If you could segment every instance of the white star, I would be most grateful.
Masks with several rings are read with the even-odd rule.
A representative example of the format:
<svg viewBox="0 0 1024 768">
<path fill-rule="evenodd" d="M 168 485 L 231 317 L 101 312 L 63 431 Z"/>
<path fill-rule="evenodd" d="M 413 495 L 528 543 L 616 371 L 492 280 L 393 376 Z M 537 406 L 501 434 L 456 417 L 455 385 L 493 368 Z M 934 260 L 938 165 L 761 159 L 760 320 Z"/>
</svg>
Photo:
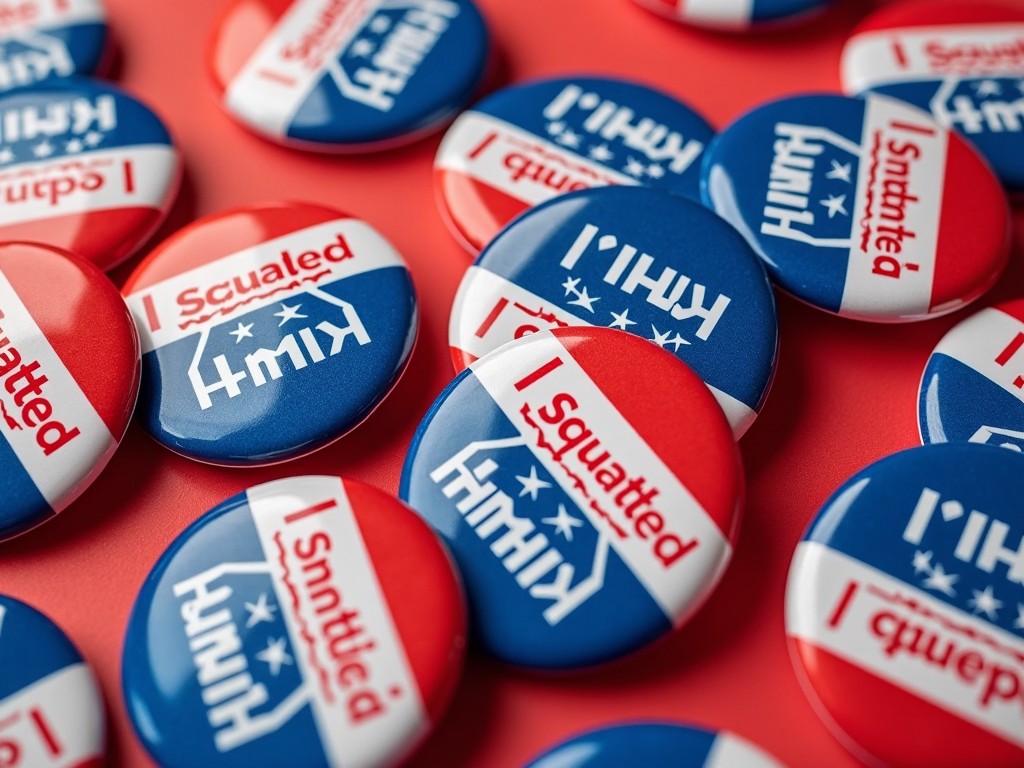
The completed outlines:
<svg viewBox="0 0 1024 768">
<path fill-rule="evenodd" d="M 849 215 L 845 208 L 846 194 L 842 195 L 830 195 L 828 199 L 820 201 L 820 204 L 827 208 L 830 220 L 838 213 L 848 216 Z"/>
<path fill-rule="evenodd" d="M 14 159 L 14 153 L 9 147 L 5 147 L 0 150 L 0 164 L 6 164 L 10 162 Z"/>
<path fill-rule="evenodd" d="M 600 300 L 600 298 L 590 296 L 585 286 L 581 291 L 579 291 L 576 298 L 568 302 L 569 305 L 581 306 L 593 314 L 594 310 L 593 303 Z"/>
<path fill-rule="evenodd" d="M 831 160 L 832 169 L 826 174 L 826 178 L 841 180 L 851 184 L 852 163 L 840 164 L 836 159 Z"/>
<path fill-rule="evenodd" d="M 522 489 L 519 494 L 519 497 L 529 494 L 532 500 L 536 502 L 538 492 L 543 489 L 550 488 L 552 484 L 540 479 L 537 474 L 537 470 L 536 466 L 531 466 L 530 472 L 529 476 L 516 476 L 516 478 L 522 485 Z"/>
<path fill-rule="evenodd" d="M 626 162 L 625 173 L 629 174 L 637 178 L 641 177 L 646 173 L 646 168 L 644 164 L 638 161 L 634 157 L 629 157 Z"/>
<path fill-rule="evenodd" d="M 1024 629 L 1024 604 L 1018 604 L 1018 617 L 1015 622 L 1014 627 L 1017 629 Z"/>
<path fill-rule="evenodd" d="M 255 604 L 246 602 L 244 606 L 249 613 L 249 617 L 246 622 L 246 628 L 251 628 L 257 624 L 263 622 L 274 622 L 274 614 L 277 610 L 277 607 L 268 604 L 268 596 L 266 592 L 260 594 Z"/>
<path fill-rule="evenodd" d="M 229 332 L 229 334 L 235 336 L 237 345 L 243 338 L 253 338 L 252 330 L 254 323 L 243 324 L 239 321 L 237 329 Z"/>
<path fill-rule="evenodd" d="M 931 571 L 931 564 L 932 552 L 924 553 L 918 550 L 915 553 L 913 557 L 913 565 L 915 573 L 927 573 Z"/>
<path fill-rule="evenodd" d="M 552 122 L 547 125 L 546 129 L 549 134 L 553 136 L 559 136 L 566 127 L 565 123 L 560 121 Z"/>
<path fill-rule="evenodd" d="M 268 664 L 272 675 L 276 677 L 280 672 L 282 666 L 286 664 L 289 665 L 293 664 L 293 660 L 285 649 L 286 639 L 283 637 L 276 640 L 268 638 L 268 647 L 255 655 L 257 659 Z"/>
<path fill-rule="evenodd" d="M 84 147 L 82 141 L 76 138 L 67 141 L 65 146 L 66 152 L 71 154 L 78 153 L 82 151 Z"/>
<path fill-rule="evenodd" d="M 679 347 L 682 345 L 689 345 L 690 343 L 677 332 L 672 339 L 667 342 L 674 346 L 674 351 L 678 352 Z"/>
<path fill-rule="evenodd" d="M 952 598 L 956 593 L 952 585 L 960 579 L 957 575 L 946 573 L 941 564 L 937 563 L 922 584 L 927 588 L 942 592 Z"/>
<path fill-rule="evenodd" d="M 600 162 L 607 162 L 613 159 L 614 156 L 606 144 L 601 144 L 593 147 L 589 152 L 590 158 Z"/>
<path fill-rule="evenodd" d="M 33 153 L 36 157 L 45 158 L 53 154 L 54 148 L 46 139 L 38 144 L 33 149 Z"/>
<path fill-rule="evenodd" d="M 89 131 L 83 138 L 83 142 L 90 147 L 95 147 L 102 141 L 103 135 L 96 131 Z"/>
<path fill-rule="evenodd" d="M 651 164 L 647 169 L 647 174 L 652 178 L 658 179 L 664 177 L 664 170 L 661 165 L 655 164 Z"/>
<path fill-rule="evenodd" d="M 570 148 L 577 148 L 580 146 L 581 136 L 567 127 L 560 135 L 557 140 L 558 143 Z"/>
<path fill-rule="evenodd" d="M 579 278 L 572 278 L 570 275 L 562 285 L 565 290 L 565 295 L 567 296 L 577 292 L 577 287 L 582 280 Z"/>
<path fill-rule="evenodd" d="M 1024 93 L 1024 78 L 1017 83 L 1017 88 L 1022 92 L 1020 93 Z"/>
<path fill-rule="evenodd" d="M 634 321 L 628 319 L 628 307 L 621 313 L 610 312 L 613 318 L 613 322 L 609 324 L 609 328 L 618 328 L 624 330 L 628 330 L 628 326 L 638 324 Z"/>
<path fill-rule="evenodd" d="M 551 525 L 556 528 L 556 533 L 561 533 L 568 541 L 572 541 L 573 535 L 572 530 L 583 525 L 582 521 L 573 517 L 568 513 L 563 504 L 558 504 L 558 512 L 556 516 L 542 519 L 542 522 Z"/>
<path fill-rule="evenodd" d="M 353 42 L 348 51 L 352 57 L 363 58 L 368 56 L 374 52 L 375 46 L 373 42 L 364 38 L 360 38 Z"/>
<path fill-rule="evenodd" d="M 985 613 L 988 618 L 993 621 L 997 619 L 997 612 L 1004 604 L 994 596 L 992 588 L 990 584 L 984 591 L 972 590 L 974 597 L 967 602 L 975 613 Z"/>
<path fill-rule="evenodd" d="M 388 31 L 391 27 L 391 21 L 385 16 L 376 16 L 369 24 L 370 29 L 377 34 L 381 34 Z"/>
<path fill-rule="evenodd" d="M 282 307 L 281 311 L 272 314 L 276 317 L 280 317 L 281 319 L 279 327 L 283 326 L 288 320 L 295 319 L 300 319 L 307 318 L 308 316 L 297 313 L 301 306 L 300 304 L 289 306 L 282 303 L 281 307 Z"/>
<path fill-rule="evenodd" d="M 976 97 L 983 98 L 1001 95 L 1001 87 L 998 81 L 990 79 L 986 79 L 979 82 L 974 85 Z"/>
<path fill-rule="evenodd" d="M 655 343 L 660 347 L 664 348 L 667 344 L 672 343 L 670 339 L 670 332 L 666 332 L 663 334 L 657 331 L 656 327 L 652 325 L 652 330 L 654 337 L 649 340 Z"/>
</svg>

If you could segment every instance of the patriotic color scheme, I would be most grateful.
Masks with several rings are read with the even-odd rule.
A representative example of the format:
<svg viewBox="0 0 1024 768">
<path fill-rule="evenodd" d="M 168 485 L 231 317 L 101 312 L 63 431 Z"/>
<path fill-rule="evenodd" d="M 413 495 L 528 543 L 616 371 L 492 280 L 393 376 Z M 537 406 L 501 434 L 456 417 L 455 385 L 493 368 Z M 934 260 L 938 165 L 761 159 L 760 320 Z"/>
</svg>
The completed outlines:
<svg viewBox="0 0 1024 768">
<path fill-rule="evenodd" d="M 960 133 L 978 148 L 1011 191 L 1024 192 L 1024 7 L 985 0 L 922 0 L 890 6 L 870 16 L 854 33 L 844 51 L 842 63 L 843 88 L 851 95 L 869 91 L 897 98 L 931 112 L 939 123 Z"/>
<path fill-rule="evenodd" d="M 328 151 L 375 149 L 411 140 L 439 126 L 472 98 L 482 79 L 488 60 L 488 41 L 483 19 L 471 0 L 234 0 L 223 16 L 213 44 L 211 67 L 225 109 L 246 127 L 267 138 L 309 150 Z"/>
<path fill-rule="evenodd" d="M 918 410 L 921 435 L 924 443 L 937 443 L 962 440 L 999 445 L 1021 452 L 1024 446 L 1024 298 L 998 306 L 984 309 L 958 324 L 942 339 L 929 358 L 921 382 Z"/>
<path fill-rule="evenodd" d="M 168 448 L 199 461 L 229 465 L 268 464 L 318 450 L 358 426 L 388 394 L 404 370 L 412 350 L 418 325 L 417 307 L 410 274 L 395 249 L 369 224 L 332 209 L 297 203 L 280 203 L 235 210 L 200 220 L 163 243 L 136 270 L 123 289 L 141 335 L 143 358 L 142 419 L 151 433 Z"/>
<path fill-rule="evenodd" d="M 108 35 L 104 9 L 101 0 L 21 0 L 0 5 L 0 92 L 50 79 L 97 72 L 106 64 Z"/>
<path fill-rule="evenodd" d="M 72 643 L 59 628 L 40 612 L 13 598 L 0 595 L 0 680 L 0 755 L 4 768 L 101 768 L 103 764 L 105 730 L 103 702 L 93 674 Z"/>
<path fill-rule="evenodd" d="M 93 482 L 112 456 L 126 430 L 135 405 L 140 376 L 139 347 L 135 327 L 115 287 L 96 268 L 79 259 L 45 247 L 26 244 L 0 244 L 0 479 L 0 542 L 38 526 L 67 507 Z"/>
<path fill-rule="evenodd" d="M 763 265 L 740 235 L 723 220 L 695 202 L 648 189 L 617 187 L 580 191 L 546 203 L 517 219 L 488 246 L 462 280 L 451 314 L 450 343 L 457 371 L 506 342 L 543 329 L 591 325 L 622 329 L 647 339 L 684 360 L 711 388 L 738 438 L 751 426 L 766 396 L 774 370 L 778 338 L 774 297 Z"/>
<path fill-rule="evenodd" d="M 72 252 L 107 270 L 124 260 L 146 241 L 167 214 L 178 186 L 180 171 L 179 155 L 160 119 L 144 105 L 114 86 L 79 78 L 43 82 L 29 90 L 15 90 L 0 97 L 0 239 L 39 242 Z"/>
<path fill-rule="evenodd" d="M 833 0 L 635 0 L 640 4 L 660 14 L 679 21 L 698 26 L 730 30 L 741 30 L 797 22 L 816 14 L 832 4 Z"/>
<path fill-rule="evenodd" d="M 798 546 L 791 568 L 786 601 L 786 622 L 792 654 L 810 698 L 838 738 L 869 765 L 1005 768 L 1024 765 L 1024 510 L 1024 457 L 1015 452 L 986 445 L 948 443 L 915 448 L 887 457 L 853 476 L 826 503 Z"/>
<path fill-rule="evenodd" d="M 292 768 L 372 768 L 396 765 L 424 738 L 446 709 L 460 674 L 465 644 L 465 610 L 459 583 L 447 553 L 426 525 L 394 498 L 368 486 L 333 476 L 293 477 L 257 486 L 220 504 L 187 529 L 164 554 L 144 584 L 129 621 L 123 661 L 124 699 L 140 739 L 162 768 L 285 766 Z"/>
<path fill-rule="evenodd" d="M 698 727 L 664 722 L 637 722 L 604 727 L 584 733 L 560 743 L 529 764 L 526 768 L 621 768 L 628 765 L 643 766 L 672 766 L 676 768 L 782 768 L 779 763 L 746 741 L 724 731 L 713 731 Z"/>
<path fill-rule="evenodd" d="M 731 557 L 740 514 L 743 480 L 734 438 L 720 408 L 700 380 L 672 355 L 631 334 L 607 328 L 562 328 L 522 338 L 477 361 L 444 391 L 418 428 L 403 471 L 400 495 L 446 539 L 464 576 L 476 631 L 484 648 L 501 660 L 524 667 L 552 669 L 585 668 L 621 657 L 683 624 L 712 591 Z"/>
<path fill-rule="evenodd" d="M 646 186 L 699 199 L 700 159 L 714 132 L 705 119 L 677 99 L 642 85 L 616 79 L 577 77 L 546 80 L 512 86 L 493 94 L 460 116 L 448 131 L 436 157 L 434 173 L 439 202 L 453 232 L 474 254 L 484 247 L 502 227 L 528 208 L 568 192 L 608 185 Z"/>
<path fill-rule="evenodd" d="M 996 281 L 1008 258 L 1008 206 L 1000 183 L 973 149 L 918 109 L 885 97 L 851 98 L 834 95 L 788 97 L 759 107 L 733 123 L 715 141 L 705 157 L 702 185 L 705 202 L 739 229 L 763 259 L 774 281 L 794 296 L 824 310 L 855 319 L 885 322 L 918 320 L 951 312 L 978 298 Z"/>
</svg>

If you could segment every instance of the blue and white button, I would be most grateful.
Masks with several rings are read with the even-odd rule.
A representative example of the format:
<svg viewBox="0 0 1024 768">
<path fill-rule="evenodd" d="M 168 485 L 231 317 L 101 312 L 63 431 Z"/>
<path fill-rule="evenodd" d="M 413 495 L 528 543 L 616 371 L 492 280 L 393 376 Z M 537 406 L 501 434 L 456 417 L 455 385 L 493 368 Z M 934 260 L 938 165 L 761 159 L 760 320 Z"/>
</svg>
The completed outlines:
<svg viewBox="0 0 1024 768">
<path fill-rule="evenodd" d="M 653 11 L 678 21 L 696 26 L 735 31 L 753 28 L 771 27 L 799 22 L 812 17 L 832 4 L 835 0 L 634 0 L 639 4 Z"/>
</svg>

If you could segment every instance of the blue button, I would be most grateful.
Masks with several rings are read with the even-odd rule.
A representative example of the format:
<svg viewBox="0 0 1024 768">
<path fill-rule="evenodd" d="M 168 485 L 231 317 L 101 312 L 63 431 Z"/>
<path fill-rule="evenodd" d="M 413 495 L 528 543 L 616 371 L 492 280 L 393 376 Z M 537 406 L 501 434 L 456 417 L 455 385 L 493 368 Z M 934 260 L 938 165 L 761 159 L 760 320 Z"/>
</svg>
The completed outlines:
<svg viewBox="0 0 1024 768">
<path fill-rule="evenodd" d="M 855 474 L 835 492 L 812 522 L 794 556 L 787 594 L 787 628 L 792 654 L 816 708 L 842 743 L 855 745 L 861 761 L 888 765 L 1009 766 L 1024 762 L 1024 734 L 1021 711 L 1024 670 L 1024 456 L 1002 448 L 961 442 L 922 446 L 891 455 Z"/>
<path fill-rule="evenodd" d="M 751 425 L 766 398 L 775 367 L 778 333 L 774 297 L 763 265 L 741 236 L 718 216 L 689 200 L 642 188 L 608 187 L 574 193 L 541 205 L 516 220 L 493 241 L 464 276 L 452 309 L 450 344 L 457 370 L 510 340 L 541 329 L 589 325 L 617 328 L 643 337 L 681 358 L 711 387 L 738 437 Z"/>
<path fill-rule="evenodd" d="M 525 209 L 565 193 L 605 185 L 645 186 L 699 199 L 700 158 L 715 133 L 706 120 L 681 100 L 638 83 L 609 78 L 569 77 L 518 84 L 491 95 L 460 116 L 447 133 L 435 160 L 435 182 L 439 199 L 454 234 L 475 252 L 483 248 L 500 229 Z"/>
<path fill-rule="evenodd" d="M 162 244 L 137 268 L 123 289 L 142 339 L 143 379 L 139 408 L 143 423 L 159 442 L 185 456 L 217 465 L 253 465 L 283 461 L 319 449 L 357 427 L 388 394 L 406 367 L 418 329 L 417 305 L 409 271 L 393 247 L 369 224 L 332 209 L 301 203 L 281 203 L 234 210 L 200 220 Z"/>
<path fill-rule="evenodd" d="M 639 4 L 651 10 L 675 20 L 696 26 L 735 31 L 753 28 L 770 28 L 804 21 L 815 16 L 832 4 L 835 0 L 634 0 Z"/>
<path fill-rule="evenodd" d="M 737 227 L 763 259 L 773 280 L 790 294 L 814 306 L 849 318 L 880 322 L 913 321 L 948 313 L 980 297 L 997 279 L 1008 259 L 1008 208 L 1004 191 L 986 163 L 965 141 L 937 124 L 928 114 L 901 102 L 874 95 L 863 100 L 835 95 L 810 95 L 784 98 L 758 107 L 724 129 L 705 155 L 702 183 L 704 202 Z"/>
</svg>

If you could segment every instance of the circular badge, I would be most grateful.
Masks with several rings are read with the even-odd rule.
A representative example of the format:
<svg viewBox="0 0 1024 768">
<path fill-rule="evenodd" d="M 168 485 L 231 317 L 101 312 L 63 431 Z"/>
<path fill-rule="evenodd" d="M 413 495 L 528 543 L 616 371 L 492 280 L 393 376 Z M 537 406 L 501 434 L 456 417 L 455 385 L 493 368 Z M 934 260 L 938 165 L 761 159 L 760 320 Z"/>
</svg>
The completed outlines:
<svg viewBox="0 0 1024 768">
<path fill-rule="evenodd" d="M 388 394 L 406 367 L 418 328 L 416 299 L 409 271 L 395 249 L 369 224 L 332 209 L 308 204 L 278 203 L 233 210 L 197 221 L 159 246 L 135 271 L 123 289 L 142 339 L 143 381 L 140 409 L 146 428 L 166 447 L 190 458 L 221 465 L 255 465 L 282 461 L 320 449 L 358 426 Z"/>
<path fill-rule="evenodd" d="M 111 85 L 81 78 L 45 82 L 28 89 L 15 90 L 0 96 L 0 239 L 39 242 L 66 250 L 90 261 L 102 269 L 110 269 L 131 255 L 151 236 L 167 214 L 178 186 L 180 171 L 179 155 L 164 125 L 148 107 Z"/>
<path fill-rule="evenodd" d="M 691 201 L 649 189 L 608 187 L 574 193 L 541 205 L 516 220 L 492 242 L 463 277 L 451 315 L 450 344 L 457 371 L 508 341 L 544 329 L 591 325 L 618 328 L 650 340 L 682 359 L 709 385 L 738 437 L 752 424 L 767 395 L 775 365 L 778 335 L 774 298 L 765 270 L 741 235 L 714 213 Z"/>
<path fill-rule="evenodd" d="M 966 441 L 999 445 L 1018 451 L 1024 450 L 1024 354 L 1020 354 L 1024 345 L 1024 298 L 981 310 L 958 324 L 941 340 L 928 360 L 921 382 L 918 407 L 919 425 L 923 443 Z"/>
<path fill-rule="evenodd" d="M 673 766 L 677 768 L 781 768 L 779 763 L 746 741 L 725 731 L 715 731 L 693 726 L 662 722 L 636 722 L 595 729 L 563 741 L 530 763 L 526 768 L 621 768 L 628 765 L 645 766 Z"/>
<path fill-rule="evenodd" d="M 863 100 L 835 95 L 795 96 L 763 105 L 735 121 L 715 140 L 705 157 L 702 184 L 705 202 L 739 229 L 763 259 L 773 280 L 790 294 L 818 308 L 850 318 L 880 322 L 912 321 L 949 313 L 980 297 L 997 279 L 1008 258 L 1009 218 L 1005 194 L 988 166 L 965 141 L 936 124 L 926 113 L 894 100 L 873 95 Z"/>
<path fill-rule="evenodd" d="M 474 253 L 483 248 L 509 221 L 530 207 L 572 191 L 607 185 L 647 186 L 699 199 L 700 159 L 714 132 L 705 119 L 679 100 L 645 86 L 618 79 L 579 77 L 554 79 L 513 86 L 489 96 L 457 119 L 446 135 L 436 157 L 434 174 L 439 203 L 454 234 Z"/>
<path fill-rule="evenodd" d="M 113 284 L 91 264 L 52 249 L 32 244 L 0 243 L 0 383 L 0 483 L 5 501 L 0 506 L 0 541 L 36 527 L 67 507 L 92 483 L 110 459 L 126 431 L 136 400 L 140 378 L 139 344 L 134 324 Z"/>
<path fill-rule="evenodd" d="M 786 621 L 791 651 L 807 693 L 837 737 L 867 763 L 908 766 L 1007 768 L 1024 764 L 1024 521 L 1020 500 L 1024 497 L 1024 457 L 1008 450 L 966 443 L 921 446 L 884 458 L 851 477 L 826 503 L 799 544 L 790 571 L 786 604 Z"/>
<path fill-rule="evenodd" d="M 619 658 L 683 624 L 712 591 L 730 559 L 740 516 L 744 483 L 736 444 L 724 415 L 701 380 L 672 355 L 631 334 L 607 328 L 568 328 L 537 333 L 500 348 L 459 375 L 440 396 L 418 429 L 403 470 L 400 495 L 446 539 L 463 573 L 477 633 L 485 649 L 507 663 L 538 669 L 567 669 L 591 666 Z"/>
<path fill-rule="evenodd" d="M 471 99 L 482 79 L 488 60 L 488 38 L 484 21 L 472 0 L 361 0 L 352 3 L 333 0 L 233 0 L 224 13 L 213 40 L 211 58 L 213 78 L 224 108 L 245 127 L 271 140 L 315 151 L 353 151 L 382 148 L 412 140 L 440 125 Z"/>
<path fill-rule="evenodd" d="M 221 503 L 188 528 L 167 550 L 143 585 L 129 621 L 123 661 L 124 694 L 130 716 L 142 742 L 163 768 L 286 766 L 301 768 L 394 765 L 421 741 L 446 709 L 461 671 L 465 642 L 465 610 L 459 582 L 445 549 L 426 525 L 394 498 L 361 483 L 323 475 L 290 478 L 256 486 Z"/>
<path fill-rule="evenodd" d="M 695 26 L 737 31 L 752 28 L 770 27 L 803 21 L 828 7 L 835 0 L 634 0 L 639 4 L 664 16 Z"/>
<path fill-rule="evenodd" d="M 98 686 L 90 669 L 67 636 L 48 618 L 33 608 L 13 598 L 0 595 L 0 658 L 6 661 L 0 665 L 0 757 L 8 768 L 102 768 L 105 735 L 104 706 Z"/>
<path fill-rule="evenodd" d="M 983 0 L 920 0 L 886 7 L 872 15 L 858 27 L 844 49 L 842 64 L 843 89 L 854 94 L 870 91 L 897 98 L 931 112 L 937 122 L 965 136 L 982 153 L 1008 188 L 1021 193 L 1024 187 L 1024 6 Z"/>
<path fill-rule="evenodd" d="M 0 9 L 0 91 L 31 85 L 45 80 L 79 74 L 93 74 L 107 65 L 108 35 L 105 11 L 101 0 L 37 0 L 7 4 Z"/>
</svg>

